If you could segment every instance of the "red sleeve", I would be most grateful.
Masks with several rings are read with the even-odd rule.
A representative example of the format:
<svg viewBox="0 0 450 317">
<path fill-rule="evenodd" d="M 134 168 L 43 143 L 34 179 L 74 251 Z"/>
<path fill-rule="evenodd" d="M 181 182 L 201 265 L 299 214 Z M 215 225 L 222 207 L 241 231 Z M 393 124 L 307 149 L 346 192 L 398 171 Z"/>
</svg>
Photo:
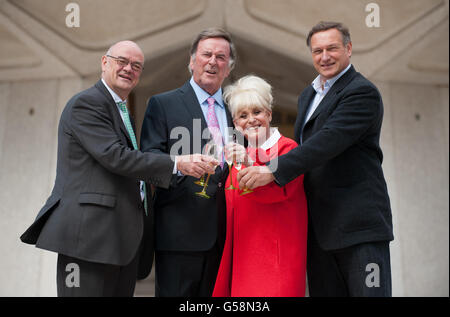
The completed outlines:
<svg viewBox="0 0 450 317">
<path fill-rule="evenodd" d="M 253 194 L 246 195 L 248 198 L 259 202 L 268 204 L 283 201 L 287 199 L 293 195 L 298 195 L 303 187 L 303 174 L 291 182 L 282 187 L 278 186 L 274 181 L 264 186 L 259 187 L 253 190 Z M 297 147 L 297 143 L 291 139 L 282 136 L 278 143 L 278 156 L 285 154 L 294 148 Z M 254 163 L 255 166 L 260 164 Z"/>
</svg>

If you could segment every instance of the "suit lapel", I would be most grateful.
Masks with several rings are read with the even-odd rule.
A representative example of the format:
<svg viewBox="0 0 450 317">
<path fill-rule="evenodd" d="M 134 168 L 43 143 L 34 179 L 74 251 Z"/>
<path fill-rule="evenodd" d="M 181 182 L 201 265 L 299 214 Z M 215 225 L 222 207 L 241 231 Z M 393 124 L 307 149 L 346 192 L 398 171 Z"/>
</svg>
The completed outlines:
<svg viewBox="0 0 450 317">
<path fill-rule="evenodd" d="M 119 126 L 119 128 L 125 137 L 129 146 L 133 149 L 131 138 L 125 126 L 116 104 L 113 98 L 101 80 L 99 80 L 95 85 L 96 88 L 106 97 L 107 101 L 107 109 L 111 115 L 111 117 L 113 121 L 115 126 Z M 133 128 L 134 130 L 134 127 L 132 119 L 130 118 L 131 123 L 132 121 Z"/>
<path fill-rule="evenodd" d="M 356 73 L 353 66 L 351 66 L 348 71 L 335 82 L 312 115 L 309 120 L 310 121 L 314 120 L 321 112 L 329 107 L 329 105 L 334 103 L 336 98 L 337 93 L 339 93 L 342 89 L 346 87 Z"/>
<path fill-rule="evenodd" d="M 227 121 L 227 126 L 230 127 L 234 127 L 234 125 L 232 117 L 227 104 L 225 104 L 225 108 Z"/>
<path fill-rule="evenodd" d="M 180 89 L 180 98 L 184 104 L 186 108 L 191 115 L 192 119 L 192 124 L 194 119 L 201 119 L 201 134 L 208 126 L 206 120 L 205 120 L 203 112 L 200 105 L 199 106 L 198 100 L 192 87 L 188 80 Z M 201 143 L 202 149 L 207 140 L 201 138 Z M 190 132 L 193 133 L 193 131 Z"/>
<path fill-rule="evenodd" d="M 202 110 L 194 91 L 189 82 L 186 82 L 180 89 L 181 94 L 181 98 L 187 109 L 191 115 L 193 119 L 201 119 L 202 129 L 202 130 L 207 127 L 207 123 L 204 117 Z"/>
<path fill-rule="evenodd" d="M 224 103 L 225 113 L 226 113 L 227 127 L 230 128 L 234 129 L 234 125 L 232 117 L 230 112 L 228 108 L 228 105 Z M 226 137 L 228 138 L 224 138 L 225 143 L 228 139 L 228 142 L 233 141 L 229 139 L 233 133 L 233 131 L 228 131 L 229 129 L 228 130 L 224 132 L 228 134 Z"/>
<path fill-rule="evenodd" d="M 295 137 L 298 143 L 300 139 L 300 135 L 304 125 L 304 121 L 306 116 L 307 110 L 308 110 L 312 100 L 314 97 L 316 93 L 312 86 L 310 85 L 301 96 L 299 99 L 298 110 L 298 118 L 296 122 L 295 131 Z"/>
</svg>

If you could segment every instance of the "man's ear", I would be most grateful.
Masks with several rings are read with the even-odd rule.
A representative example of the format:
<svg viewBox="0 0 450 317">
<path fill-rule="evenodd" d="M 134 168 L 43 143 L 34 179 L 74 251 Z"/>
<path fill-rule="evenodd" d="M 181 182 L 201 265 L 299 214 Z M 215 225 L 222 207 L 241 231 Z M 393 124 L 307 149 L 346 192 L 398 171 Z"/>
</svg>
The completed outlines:
<svg viewBox="0 0 450 317">
<path fill-rule="evenodd" d="M 191 55 L 189 64 L 189 68 L 191 72 L 192 74 L 193 72 L 193 65 L 195 61 L 195 57 L 194 59 Z"/>
<path fill-rule="evenodd" d="M 105 70 L 106 65 L 107 61 L 107 56 L 105 55 L 103 55 L 101 59 L 101 64 L 102 72 L 106 71 Z"/>
<path fill-rule="evenodd" d="M 349 59 L 352 55 L 352 42 L 349 42 L 346 47 Z"/>
</svg>

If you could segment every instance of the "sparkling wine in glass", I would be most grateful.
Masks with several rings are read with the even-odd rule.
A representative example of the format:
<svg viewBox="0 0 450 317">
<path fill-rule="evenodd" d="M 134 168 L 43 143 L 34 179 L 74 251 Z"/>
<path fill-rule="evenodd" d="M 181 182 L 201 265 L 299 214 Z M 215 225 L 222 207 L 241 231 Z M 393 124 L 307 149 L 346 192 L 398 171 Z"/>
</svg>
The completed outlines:
<svg viewBox="0 0 450 317">
<path fill-rule="evenodd" d="M 222 153 L 221 152 L 218 145 L 212 142 L 208 142 L 210 143 L 205 144 L 202 153 L 203 154 L 211 157 L 218 161 L 220 161 Z M 207 176 L 206 180 L 204 182 L 202 191 L 200 192 L 194 193 L 198 196 L 208 199 L 211 197 L 206 193 L 206 189 L 208 185 L 209 179 L 211 174 L 208 173 Z"/>
</svg>

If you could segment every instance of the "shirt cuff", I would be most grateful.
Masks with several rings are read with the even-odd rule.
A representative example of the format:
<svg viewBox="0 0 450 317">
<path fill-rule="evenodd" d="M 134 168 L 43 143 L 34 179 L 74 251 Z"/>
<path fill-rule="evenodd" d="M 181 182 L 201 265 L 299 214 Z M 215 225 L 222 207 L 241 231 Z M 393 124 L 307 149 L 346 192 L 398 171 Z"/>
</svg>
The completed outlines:
<svg viewBox="0 0 450 317">
<path fill-rule="evenodd" d="M 178 157 L 176 155 L 174 158 L 174 165 L 172 174 L 177 174 L 177 161 Z"/>
</svg>

